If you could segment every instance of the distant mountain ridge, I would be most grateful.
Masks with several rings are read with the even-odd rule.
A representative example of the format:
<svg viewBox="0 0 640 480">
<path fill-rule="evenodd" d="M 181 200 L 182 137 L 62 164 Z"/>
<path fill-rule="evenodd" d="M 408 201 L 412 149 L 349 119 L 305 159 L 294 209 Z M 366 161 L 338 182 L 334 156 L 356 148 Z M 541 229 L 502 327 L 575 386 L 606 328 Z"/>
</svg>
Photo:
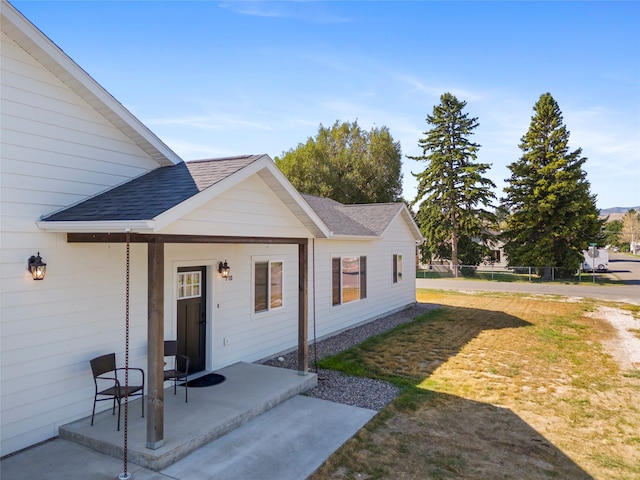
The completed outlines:
<svg viewBox="0 0 640 480">
<path fill-rule="evenodd" d="M 608 217 L 608 221 L 622 220 L 625 214 L 632 208 L 637 211 L 640 211 L 640 206 L 636 207 L 614 207 L 600 210 L 600 218 Z"/>
<path fill-rule="evenodd" d="M 617 213 L 621 213 L 624 214 L 631 209 L 638 211 L 640 210 L 640 206 L 635 206 L 637 207 L 613 207 L 605 209 L 601 209 L 600 211 L 601 215 L 605 215 Z"/>
</svg>

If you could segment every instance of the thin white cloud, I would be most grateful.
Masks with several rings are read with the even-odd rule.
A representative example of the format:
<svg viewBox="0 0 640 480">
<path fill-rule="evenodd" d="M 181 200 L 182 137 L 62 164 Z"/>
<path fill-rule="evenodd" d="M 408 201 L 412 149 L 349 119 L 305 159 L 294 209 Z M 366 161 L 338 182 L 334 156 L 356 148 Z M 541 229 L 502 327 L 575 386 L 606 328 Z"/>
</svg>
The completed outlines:
<svg viewBox="0 0 640 480">
<path fill-rule="evenodd" d="M 212 130 L 217 131 L 226 129 L 230 126 L 236 127 L 238 126 L 261 130 L 271 131 L 274 129 L 268 125 L 235 117 L 227 117 L 220 115 L 212 116 L 192 116 L 165 118 L 157 118 L 148 120 L 147 124 L 160 126 L 165 125 L 183 126 L 192 128 L 196 128 L 204 130 Z"/>
<path fill-rule="evenodd" d="M 307 119 L 296 117 L 289 117 L 285 116 L 283 121 L 292 126 L 312 127 L 316 127 L 320 124 L 318 121 Z"/>
<path fill-rule="evenodd" d="M 638 137 L 637 125 L 622 121 L 621 116 L 600 106 L 596 106 L 585 109 L 564 112 L 564 120 L 570 133 L 570 148 L 582 148 L 584 154 L 593 166 L 606 168 L 613 174 L 622 176 L 637 171 L 640 163 L 640 141 Z"/>
<path fill-rule="evenodd" d="M 256 122 L 240 119 L 234 119 L 228 118 L 230 119 L 225 119 L 225 124 L 230 125 L 239 126 L 268 131 L 272 131 L 275 130 L 271 126 Z"/>
<path fill-rule="evenodd" d="M 243 1 L 221 2 L 217 6 L 242 15 L 255 16 L 267 18 L 285 18 L 302 20 L 314 23 L 323 24 L 348 23 L 351 19 L 331 12 L 326 8 L 332 3 L 309 1 L 259 1 Z"/>
<path fill-rule="evenodd" d="M 185 141 L 184 139 L 168 137 L 164 139 L 165 143 L 183 159 L 188 160 L 223 157 L 235 155 L 239 152 L 233 152 L 211 145 Z"/>
<path fill-rule="evenodd" d="M 423 93 L 431 97 L 439 98 L 443 93 L 447 92 L 451 93 L 457 97 L 462 101 L 478 101 L 483 99 L 484 95 L 479 92 L 475 92 L 462 88 L 449 86 L 433 85 L 425 83 L 414 76 L 407 74 L 396 73 L 392 75 L 398 80 L 410 86 L 412 88 L 406 94 Z"/>
<path fill-rule="evenodd" d="M 186 116 L 184 117 L 178 117 L 156 118 L 150 119 L 146 122 L 151 125 L 163 125 L 182 126 L 191 127 L 208 130 L 217 130 L 220 128 L 212 124 L 210 118 L 205 116 Z"/>
</svg>

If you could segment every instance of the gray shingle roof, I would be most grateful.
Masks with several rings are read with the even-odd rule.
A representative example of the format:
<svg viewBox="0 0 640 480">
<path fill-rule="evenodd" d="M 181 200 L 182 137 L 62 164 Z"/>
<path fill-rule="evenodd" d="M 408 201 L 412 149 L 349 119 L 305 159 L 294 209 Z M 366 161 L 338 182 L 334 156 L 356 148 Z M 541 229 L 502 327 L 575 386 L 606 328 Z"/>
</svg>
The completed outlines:
<svg viewBox="0 0 640 480">
<path fill-rule="evenodd" d="M 254 155 L 185 162 L 157 169 L 89 199 L 43 218 L 43 222 L 69 222 L 132 221 L 151 220 L 188 199 L 239 171 L 262 157 L 262 155 Z M 359 236 L 380 236 L 404 205 L 400 203 L 345 205 L 330 199 L 303 194 L 304 199 L 334 235 Z"/>
<path fill-rule="evenodd" d="M 110 221 L 133 220 L 150 220 L 249 165 L 263 156 L 253 155 L 178 163 L 177 165 L 158 168 L 128 182 L 73 206 L 44 218 L 43 221 Z"/>
<path fill-rule="evenodd" d="M 345 205 L 331 199 L 302 194 L 304 199 L 334 234 L 339 235 L 368 236 L 380 236 L 403 207 L 402 203 L 359 204 L 353 205 Z"/>
</svg>

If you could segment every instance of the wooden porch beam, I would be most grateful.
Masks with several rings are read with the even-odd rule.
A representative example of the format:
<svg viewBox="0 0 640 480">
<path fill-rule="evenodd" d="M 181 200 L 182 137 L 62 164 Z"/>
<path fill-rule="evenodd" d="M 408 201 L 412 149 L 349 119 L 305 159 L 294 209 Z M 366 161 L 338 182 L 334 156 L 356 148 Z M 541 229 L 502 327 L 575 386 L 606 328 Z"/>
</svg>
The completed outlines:
<svg viewBox="0 0 640 480">
<path fill-rule="evenodd" d="M 192 235 L 165 235 L 130 233 L 130 243 L 148 243 L 153 242 L 157 243 L 212 244 L 305 244 L 309 241 L 305 238 L 269 237 L 222 236 Z M 67 233 L 67 243 L 125 243 L 125 233 Z"/>
<path fill-rule="evenodd" d="M 148 373 L 147 420 L 147 448 L 156 449 L 162 447 L 164 443 L 163 432 L 164 424 L 164 378 L 163 374 L 164 332 L 164 247 L 165 243 L 184 244 L 278 244 L 298 245 L 299 287 L 298 324 L 298 370 L 301 375 L 308 375 L 308 238 L 302 238 L 183 235 L 163 235 L 130 233 L 130 243 L 148 243 L 148 343 L 147 366 Z M 67 233 L 67 242 L 72 243 L 122 243 L 126 241 L 125 233 Z"/>
<path fill-rule="evenodd" d="M 163 446 L 164 442 L 163 432 L 164 428 L 164 298 L 164 242 L 148 242 L 148 342 L 147 365 L 148 374 L 147 417 L 147 438 L 146 447 L 152 449 L 157 449 Z"/>
<path fill-rule="evenodd" d="M 306 375 L 308 371 L 308 282 L 308 241 L 298 245 L 298 261 L 299 271 L 298 275 L 299 281 L 299 297 L 298 302 L 299 306 L 298 317 L 298 370 L 301 375 Z"/>
</svg>

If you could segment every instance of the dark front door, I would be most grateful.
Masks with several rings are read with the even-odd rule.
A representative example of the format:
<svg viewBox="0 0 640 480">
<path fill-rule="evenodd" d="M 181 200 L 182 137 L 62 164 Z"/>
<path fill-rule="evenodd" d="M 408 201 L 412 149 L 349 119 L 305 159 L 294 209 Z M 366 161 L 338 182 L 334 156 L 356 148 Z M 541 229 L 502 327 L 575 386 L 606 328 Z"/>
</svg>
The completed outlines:
<svg viewBox="0 0 640 480">
<path fill-rule="evenodd" d="M 204 370 L 206 366 L 206 358 L 205 354 L 206 346 L 206 267 L 180 267 L 178 271 L 177 330 L 178 352 L 189 357 L 190 362 L 189 369 L 190 374 Z"/>
</svg>

